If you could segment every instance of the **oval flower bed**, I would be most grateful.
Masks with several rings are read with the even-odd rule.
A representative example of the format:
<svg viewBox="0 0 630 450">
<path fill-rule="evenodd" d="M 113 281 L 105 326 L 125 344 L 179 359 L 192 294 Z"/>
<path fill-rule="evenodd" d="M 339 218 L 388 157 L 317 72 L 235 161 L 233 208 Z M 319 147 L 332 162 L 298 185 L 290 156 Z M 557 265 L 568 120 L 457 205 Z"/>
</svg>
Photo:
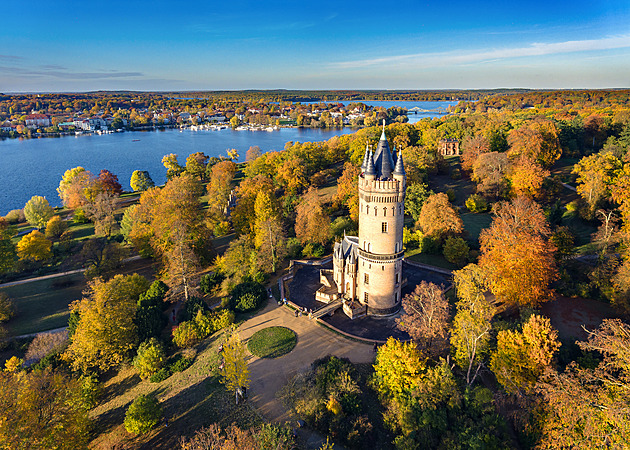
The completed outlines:
<svg viewBox="0 0 630 450">
<path fill-rule="evenodd" d="M 290 352 L 295 347 L 297 340 L 295 332 L 289 328 L 283 327 L 275 326 L 260 330 L 252 335 L 247 344 L 248 350 L 254 355 L 263 358 L 277 358 Z"/>
</svg>

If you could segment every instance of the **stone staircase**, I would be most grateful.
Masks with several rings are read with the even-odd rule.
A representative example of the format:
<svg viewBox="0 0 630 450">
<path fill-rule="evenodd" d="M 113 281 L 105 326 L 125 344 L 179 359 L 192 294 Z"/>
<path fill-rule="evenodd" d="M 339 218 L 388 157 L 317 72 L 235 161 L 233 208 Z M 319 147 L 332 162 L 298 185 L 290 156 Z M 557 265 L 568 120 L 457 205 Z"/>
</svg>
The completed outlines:
<svg viewBox="0 0 630 450">
<path fill-rule="evenodd" d="M 324 306 L 313 312 L 313 318 L 320 318 L 328 314 L 332 313 L 343 306 L 342 300 L 343 299 L 339 298 Z"/>
</svg>

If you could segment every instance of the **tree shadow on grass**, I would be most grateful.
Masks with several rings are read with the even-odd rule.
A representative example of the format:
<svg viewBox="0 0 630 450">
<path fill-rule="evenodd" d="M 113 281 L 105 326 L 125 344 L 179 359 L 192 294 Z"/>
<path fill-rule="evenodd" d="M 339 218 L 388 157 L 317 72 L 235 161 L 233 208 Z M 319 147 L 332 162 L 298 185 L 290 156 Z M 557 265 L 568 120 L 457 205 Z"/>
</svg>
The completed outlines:
<svg viewBox="0 0 630 450">
<path fill-rule="evenodd" d="M 181 437 L 188 438 L 192 437 L 198 429 L 217 422 L 223 427 L 234 422 L 240 427 L 248 428 L 257 424 L 261 421 L 253 408 L 247 403 L 236 406 L 233 395 L 225 390 L 224 386 L 214 376 L 210 376 L 204 380 L 193 385 L 161 403 L 165 420 L 161 422 L 155 430 L 138 442 L 139 448 L 145 449 L 166 448 L 178 448 Z"/>
<path fill-rule="evenodd" d="M 108 402 L 118 396 L 122 392 L 126 392 L 138 385 L 142 381 L 137 373 L 132 373 L 126 377 L 115 383 L 110 384 L 104 388 L 101 393 L 100 401 L 99 403 L 103 404 Z"/>
</svg>

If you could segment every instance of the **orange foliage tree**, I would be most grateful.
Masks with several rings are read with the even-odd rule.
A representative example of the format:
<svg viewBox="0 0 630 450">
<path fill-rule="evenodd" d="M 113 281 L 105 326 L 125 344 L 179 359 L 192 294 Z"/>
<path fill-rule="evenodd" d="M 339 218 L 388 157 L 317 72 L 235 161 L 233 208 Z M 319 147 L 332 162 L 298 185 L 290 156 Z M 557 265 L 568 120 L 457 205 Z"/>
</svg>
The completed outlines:
<svg viewBox="0 0 630 450">
<path fill-rule="evenodd" d="M 548 240 L 550 231 L 542 210 L 538 204 L 524 197 L 518 197 L 510 203 L 504 202 L 498 204 L 494 211 L 495 216 L 490 227 L 482 231 L 480 236 L 481 252 L 479 263 L 483 270 L 488 275 L 490 290 L 507 306 L 537 306 L 551 298 L 553 293 L 550 284 L 557 278 L 557 270 L 554 256 L 556 248 Z"/>
</svg>

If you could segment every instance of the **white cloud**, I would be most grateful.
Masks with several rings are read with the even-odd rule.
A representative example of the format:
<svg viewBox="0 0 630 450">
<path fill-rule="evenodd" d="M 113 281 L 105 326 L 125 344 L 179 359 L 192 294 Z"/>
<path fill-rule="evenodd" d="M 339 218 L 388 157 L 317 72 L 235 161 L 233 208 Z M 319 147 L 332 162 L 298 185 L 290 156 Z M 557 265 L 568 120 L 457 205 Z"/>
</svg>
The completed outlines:
<svg viewBox="0 0 630 450">
<path fill-rule="evenodd" d="M 532 43 L 527 46 L 519 47 L 465 51 L 459 50 L 450 52 L 422 53 L 390 56 L 379 58 L 331 63 L 331 68 L 342 69 L 351 69 L 382 66 L 394 63 L 401 65 L 421 65 L 425 67 L 433 67 L 470 64 L 514 58 L 591 51 L 616 49 L 630 47 L 630 35 L 621 35 L 617 36 L 611 36 L 599 39 L 577 40 L 553 43 Z"/>
</svg>

